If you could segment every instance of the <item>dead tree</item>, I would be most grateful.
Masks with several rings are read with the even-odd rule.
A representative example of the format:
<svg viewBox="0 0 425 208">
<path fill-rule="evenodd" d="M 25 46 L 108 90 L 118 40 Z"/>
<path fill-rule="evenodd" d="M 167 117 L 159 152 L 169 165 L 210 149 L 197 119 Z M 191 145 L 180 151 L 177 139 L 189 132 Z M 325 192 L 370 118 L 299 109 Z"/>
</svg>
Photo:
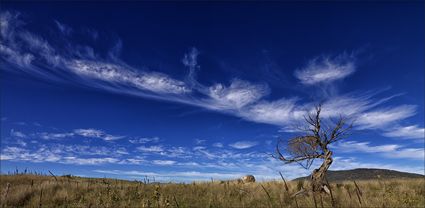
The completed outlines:
<svg viewBox="0 0 425 208">
<path fill-rule="evenodd" d="M 311 175 L 311 184 L 313 193 L 325 192 L 329 194 L 329 188 L 326 183 L 325 177 L 326 173 L 333 161 L 332 156 L 332 152 L 329 148 L 329 144 L 333 143 L 341 139 L 346 137 L 352 127 L 352 122 L 350 125 L 346 125 L 347 119 L 340 116 L 337 121 L 332 121 L 332 128 L 328 125 L 322 124 L 326 127 L 322 126 L 320 114 L 321 112 L 321 107 L 320 105 L 315 108 L 315 113 L 308 113 L 308 115 L 304 117 L 307 124 L 307 128 L 304 128 L 305 135 L 292 138 L 285 143 L 285 156 L 283 154 L 281 148 L 283 141 L 279 141 L 276 146 L 276 158 L 282 161 L 286 164 L 293 163 L 298 163 L 304 168 L 309 169 L 313 163 L 315 159 L 319 159 L 323 160 L 321 166 L 313 171 Z"/>
</svg>

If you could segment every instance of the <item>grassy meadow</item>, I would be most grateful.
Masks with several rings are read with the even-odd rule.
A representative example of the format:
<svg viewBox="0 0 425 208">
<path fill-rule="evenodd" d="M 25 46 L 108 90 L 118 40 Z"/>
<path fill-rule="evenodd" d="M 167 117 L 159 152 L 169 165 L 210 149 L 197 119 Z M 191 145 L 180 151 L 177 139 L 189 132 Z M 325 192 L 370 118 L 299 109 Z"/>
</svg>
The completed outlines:
<svg viewBox="0 0 425 208">
<path fill-rule="evenodd" d="M 164 207 L 316 207 L 332 207 L 331 197 L 327 195 L 317 196 L 314 199 L 312 194 L 297 195 L 296 197 L 290 197 L 303 186 L 308 187 L 308 181 L 297 182 L 293 181 L 287 182 L 287 187 L 283 181 L 275 181 L 241 184 L 233 182 L 222 182 L 218 181 L 183 184 L 168 183 L 164 184 L 150 184 L 142 182 L 110 179 L 86 178 L 67 176 L 48 176 L 26 174 L 0 175 L 1 199 L 1 207 L 153 207 L 157 208 Z M 425 179 L 404 179 L 357 181 L 348 181 L 336 183 L 330 183 L 335 207 L 425 207 Z"/>
</svg>

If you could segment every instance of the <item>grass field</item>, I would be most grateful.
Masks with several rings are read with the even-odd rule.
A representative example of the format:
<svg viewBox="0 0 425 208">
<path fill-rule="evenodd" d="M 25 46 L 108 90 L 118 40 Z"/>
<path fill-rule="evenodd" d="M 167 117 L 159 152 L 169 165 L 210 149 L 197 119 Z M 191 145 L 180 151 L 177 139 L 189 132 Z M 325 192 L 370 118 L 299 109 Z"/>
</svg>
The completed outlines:
<svg viewBox="0 0 425 208">
<path fill-rule="evenodd" d="M 308 187 L 308 181 L 294 182 L 287 182 L 288 192 L 283 181 L 274 181 L 257 183 L 241 184 L 230 182 L 208 182 L 184 184 L 146 184 L 142 182 L 110 179 L 88 178 L 65 176 L 58 177 L 23 174 L 17 175 L 1 175 L 1 207 L 8 207 L 316 207 L 332 207 L 331 197 L 327 195 L 316 196 L 316 204 L 312 194 L 291 197 L 291 195 L 299 190 L 301 186 Z M 353 181 L 348 181 L 331 184 L 335 207 L 425 207 L 425 179 L 395 179 L 390 180 L 356 181 L 357 188 Z"/>
</svg>

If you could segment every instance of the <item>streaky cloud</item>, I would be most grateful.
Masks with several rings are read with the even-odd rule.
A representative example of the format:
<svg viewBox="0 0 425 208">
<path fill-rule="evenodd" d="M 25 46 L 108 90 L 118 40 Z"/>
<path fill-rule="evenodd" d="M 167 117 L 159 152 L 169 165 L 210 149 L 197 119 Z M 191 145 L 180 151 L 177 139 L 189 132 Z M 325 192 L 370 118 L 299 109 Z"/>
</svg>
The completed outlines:
<svg viewBox="0 0 425 208">
<path fill-rule="evenodd" d="M 107 134 L 104 132 L 100 130 L 94 129 L 78 129 L 74 130 L 74 133 L 78 135 L 90 138 L 98 138 L 102 139 L 106 141 L 110 141 L 124 138 L 126 136 L 118 136 Z"/>
<path fill-rule="evenodd" d="M 220 110 L 220 109 L 224 110 L 233 109 L 239 109 L 243 107 L 253 103 L 259 100 L 263 97 L 268 94 L 269 90 L 266 85 L 255 85 L 245 81 L 239 80 L 233 80 L 228 88 L 221 84 L 217 84 L 209 88 L 209 99 L 206 100 L 206 102 L 211 108 Z"/>
<path fill-rule="evenodd" d="M 131 71 L 124 67 L 116 64 L 85 60 L 72 60 L 71 62 L 67 63 L 67 67 L 77 74 L 85 77 L 89 77 L 97 79 L 103 81 L 114 83 L 114 84 L 132 87 L 157 93 L 169 94 L 181 94 L 185 93 L 190 92 L 190 89 L 186 86 L 184 82 L 178 81 L 171 78 L 164 74 L 158 73 L 140 73 L 133 71 Z"/>
<path fill-rule="evenodd" d="M 389 137 L 396 137 L 408 139 L 422 139 L 422 142 L 425 137 L 425 128 L 421 128 L 417 126 L 419 125 L 413 125 L 409 126 L 399 126 L 394 128 L 390 130 L 385 132 L 383 135 Z"/>
<path fill-rule="evenodd" d="M 384 127 L 395 122 L 412 116 L 416 114 L 416 106 L 410 105 L 403 105 L 395 107 L 390 107 L 382 108 L 378 110 L 364 112 L 364 113 L 357 117 L 356 121 L 358 128 L 365 129 Z"/>
<path fill-rule="evenodd" d="M 20 131 L 16 131 L 13 129 L 11 129 L 10 134 L 12 137 L 23 138 L 27 138 L 28 136 L 24 133 Z"/>
<path fill-rule="evenodd" d="M 377 146 L 370 145 L 370 142 L 343 141 L 341 141 L 331 146 L 334 148 L 342 152 L 351 152 L 360 153 L 358 152 L 367 153 L 377 153 L 384 157 L 391 158 L 402 158 L 420 160 L 424 160 L 424 154 L 425 150 L 422 148 L 403 148 L 402 145 L 395 144 L 375 145 Z"/>
<path fill-rule="evenodd" d="M 234 148 L 237 149 L 247 149 L 255 146 L 259 143 L 251 141 L 250 141 L 240 141 L 230 144 L 229 145 L 229 146 Z"/>
<path fill-rule="evenodd" d="M 68 26 L 62 23 L 57 20 L 54 20 L 55 23 L 58 29 L 62 34 L 67 36 L 71 35 L 72 31 L 73 32 L 71 27 Z"/>
<path fill-rule="evenodd" d="M 324 56 L 318 57 L 312 60 L 308 63 L 306 67 L 299 69 L 295 71 L 295 76 L 299 79 L 302 84 L 309 85 L 313 85 L 323 83 L 328 83 L 345 78 L 351 74 L 355 72 L 355 64 L 353 60 L 353 57 L 345 54 L 334 57 L 328 57 Z"/>
<path fill-rule="evenodd" d="M 118 57 L 122 48 L 122 40 L 118 41 L 105 58 L 96 53 L 94 49 L 88 46 L 82 46 L 64 38 L 66 50 L 59 50 L 47 36 L 40 36 L 26 29 L 25 24 L 18 13 L 6 11 L 0 13 L 1 34 L 0 51 L 1 62 L 9 66 L 2 65 L 2 70 L 28 74 L 51 81 L 60 82 L 70 82 L 115 93 L 131 95 L 146 98 L 181 103 L 236 116 L 250 121 L 275 125 L 283 129 L 293 131 L 292 126 L 302 121 L 304 115 L 312 110 L 317 103 L 296 97 L 283 97 L 273 100 L 266 99 L 270 92 L 268 85 L 264 83 L 255 83 L 235 78 L 228 84 L 216 83 L 211 86 L 201 84 L 196 79 L 196 73 L 200 67 L 197 59 L 199 54 L 198 49 L 193 48 L 183 56 L 182 63 L 190 70 L 185 80 L 176 79 L 166 74 L 133 67 L 127 64 Z M 323 102 L 323 116 L 330 118 L 337 117 L 341 115 L 348 116 L 355 121 L 358 129 L 384 129 L 416 114 L 416 107 L 412 105 L 401 105 L 390 108 L 384 108 L 379 106 L 397 96 L 395 95 L 380 99 L 375 98 L 377 92 L 356 93 L 327 97 Z M 303 68 L 296 70 L 295 75 L 304 85 L 328 84 L 343 79 L 355 72 L 355 64 L 353 55 L 343 54 L 335 57 L 321 56 L 312 60 Z M 115 140 L 114 136 L 102 138 L 106 140 Z M 61 26 L 66 24 L 60 23 L 58 32 L 62 33 Z M 383 135 L 395 135 L 387 132 Z"/>
</svg>

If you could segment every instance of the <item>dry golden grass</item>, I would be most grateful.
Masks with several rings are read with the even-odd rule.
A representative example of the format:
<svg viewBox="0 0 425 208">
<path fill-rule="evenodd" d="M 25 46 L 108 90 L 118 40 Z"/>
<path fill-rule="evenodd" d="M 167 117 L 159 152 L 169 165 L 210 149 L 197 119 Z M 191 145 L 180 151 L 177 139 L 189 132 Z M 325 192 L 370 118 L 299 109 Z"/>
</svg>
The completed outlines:
<svg viewBox="0 0 425 208">
<path fill-rule="evenodd" d="M 185 184 L 146 184 L 139 182 L 109 179 L 96 179 L 73 177 L 56 177 L 32 175 L 0 175 L 1 197 L 1 207 L 8 207 L 316 207 L 312 194 L 294 197 L 290 196 L 299 190 L 301 186 L 308 187 L 308 182 L 288 182 L 289 191 L 285 191 L 283 181 L 275 181 L 245 184 L 212 182 Z M 352 181 L 331 184 L 336 207 L 425 207 L 425 179 L 399 179 L 398 180 L 366 181 L 357 181 L 358 189 Z M 332 207 L 331 200 L 328 195 L 316 196 L 317 207 Z"/>
</svg>

